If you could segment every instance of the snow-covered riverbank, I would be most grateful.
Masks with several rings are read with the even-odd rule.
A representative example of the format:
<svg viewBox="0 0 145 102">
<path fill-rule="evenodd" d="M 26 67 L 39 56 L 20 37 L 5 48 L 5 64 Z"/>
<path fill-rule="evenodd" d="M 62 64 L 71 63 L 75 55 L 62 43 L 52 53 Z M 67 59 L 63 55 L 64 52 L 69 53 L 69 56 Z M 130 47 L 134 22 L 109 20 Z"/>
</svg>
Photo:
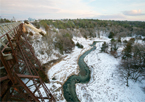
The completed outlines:
<svg viewBox="0 0 145 102">
<path fill-rule="evenodd" d="M 143 93 L 143 86 L 145 89 L 145 82 L 142 81 L 142 83 L 136 82 L 136 83 L 131 80 L 129 80 L 129 87 L 126 87 L 125 80 L 119 76 L 118 70 L 117 70 L 120 60 L 119 58 L 117 59 L 110 55 L 105 53 L 99 53 L 100 49 L 101 46 L 103 42 L 99 42 L 96 46 L 97 48 L 96 50 L 92 52 L 87 56 L 86 55 L 85 61 L 88 65 L 90 67 L 91 73 L 91 78 L 89 83 L 85 84 L 77 84 L 76 86 L 76 90 L 78 97 L 79 98 L 81 102 L 113 102 L 111 101 L 118 102 L 145 102 L 145 93 Z M 87 39 L 83 38 L 75 37 L 73 39 L 76 45 L 77 41 L 85 47 L 82 49 L 76 47 L 74 48 L 72 53 L 63 55 L 60 57 L 64 57 L 61 61 L 50 68 L 47 73 L 50 81 L 50 83 L 46 83 L 46 84 L 55 98 L 57 102 L 66 102 L 66 101 L 63 96 L 63 94 L 62 87 L 65 81 L 72 75 L 77 75 L 79 72 L 78 62 L 79 56 L 91 48 L 89 45 L 93 43 L 93 41 L 104 41 L 109 43 L 110 39 L 103 37 L 100 39 L 96 38 L 92 39 Z M 34 35 L 30 37 L 31 39 L 36 40 L 35 44 L 32 40 L 32 45 L 34 48 L 37 58 L 42 62 L 40 63 L 44 64 L 52 60 L 58 60 L 56 59 L 60 58 L 55 55 L 60 55 L 58 51 L 53 49 L 53 54 L 49 55 L 45 52 L 47 51 L 46 46 L 48 46 L 48 44 L 43 43 L 42 39 L 42 35 L 35 33 L 37 32 L 32 30 L 34 29 L 29 29 L 30 31 L 34 33 Z M 123 47 L 119 47 L 119 51 L 122 51 Z M 40 87 L 42 94 L 44 90 L 43 89 L 42 91 Z M 130 39 L 126 37 L 125 39 Z M 31 90 L 35 91 L 33 89 L 33 88 Z M 45 94 L 41 95 L 45 96 Z"/>
<path fill-rule="evenodd" d="M 61 61 L 52 67 L 50 68 L 52 69 L 48 70 L 48 75 L 50 82 L 50 84 L 47 84 L 47 85 L 52 93 L 56 99 L 57 101 L 61 102 L 65 102 L 65 100 L 62 94 L 63 93 L 62 90 L 62 86 L 69 76 L 73 75 L 77 75 L 79 72 L 79 68 L 77 63 L 78 61 L 79 56 L 83 54 L 83 53 L 91 48 L 89 45 L 93 43 L 93 41 L 96 41 L 97 39 L 98 38 L 92 39 L 87 39 L 87 40 L 84 38 L 80 38 L 74 37 L 73 40 L 75 43 L 80 42 L 78 43 L 83 44 L 84 48 L 82 49 L 75 47 L 72 53 L 70 54 L 66 54 L 67 57 L 66 57 Z"/>
<path fill-rule="evenodd" d="M 76 90 L 78 97 L 79 98 L 81 102 L 121 102 L 145 102 L 145 94 L 142 89 L 144 83 L 134 82 L 131 80 L 129 80 L 129 87 L 126 87 L 125 80 L 119 76 L 118 70 L 117 70 L 120 60 L 121 59 L 117 59 L 110 55 L 105 53 L 99 53 L 100 48 L 100 44 L 99 43 L 95 46 L 99 47 L 94 51 L 92 51 L 87 57 L 86 55 L 85 61 L 88 65 L 90 67 L 91 73 L 91 78 L 90 82 L 86 84 L 81 84 L 79 82 L 76 86 Z"/>
<path fill-rule="evenodd" d="M 143 84 L 138 82 L 136 83 L 131 80 L 129 80 L 130 87 L 126 87 L 125 80 L 119 76 L 118 70 L 117 70 L 120 60 L 119 58 L 117 59 L 110 55 L 105 53 L 99 53 L 102 42 L 96 44 L 97 49 L 96 50 L 91 52 L 87 57 L 86 55 L 85 61 L 88 65 L 90 67 L 91 73 L 91 78 L 89 83 L 85 84 L 77 84 L 76 86 L 76 90 L 78 97 L 79 98 L 81 102 L 108 102 L 144 102 L 145 98 L 145 95 L 142 90 Z M 110 40 L 108 39 L 89 39 L 87 40 L 83 38 L 75 38 L 73 39 L 75 43 L 79 42 L 79 43 L 84 45 L 84 49 L 80 49 L 76 47 L 75 48 L 71 54 L 67 54 L 67 57 L 66 57 L 61 61 L 52 67 L 48 72 L 48 76 L 50 80 L 50 84 L 47 84 L 47 85 L 54 96 L 58 102 L 64 102 L 66 101 L 63 96 L 62 86 L 67 79 L 67 78 L 73 74 L 77 75 L 79 72 L 78 64 L 77 63 L 79 56 L 83 54 L 86 51 L 91 48 L 88 44 L 92 44 L 93 41 L 104 41 L 108 42 Z"/>
</svg>

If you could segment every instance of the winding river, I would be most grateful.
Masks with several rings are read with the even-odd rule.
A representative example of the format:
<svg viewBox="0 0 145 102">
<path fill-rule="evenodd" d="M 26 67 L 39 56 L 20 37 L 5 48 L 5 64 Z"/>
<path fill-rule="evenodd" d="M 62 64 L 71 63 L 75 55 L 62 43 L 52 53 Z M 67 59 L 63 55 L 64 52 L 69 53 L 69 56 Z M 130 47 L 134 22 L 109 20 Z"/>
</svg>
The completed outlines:
<svg viewBox="0 0 145 102">
<path fill-rule="evenodd" d="M 92 51 L 96 49 L 97 48 L 93 45 L 96 45 L 97 42 L 95 42 L 97 41 L 93 42 L 93 44 L 89 46 L 93 46 L 93 48 L 87 51 L 82 55 L 80 57 L 78 63 L 80 70 L 79 75 L 74 75 L 70 76 L 64 84 L 63 87 L 64 96 L 67 102 L 79 102 L 79 98 L 78 100 L 76 93 L 75 89 L 76 91 L 75 84 L 78 83 L 85 83 L 89 82 L 90 78 L 90 72 L 89 68 L 85 62 L 84 63 L 84 59 L 86 56 L 87 55 Z"/>
</svg>

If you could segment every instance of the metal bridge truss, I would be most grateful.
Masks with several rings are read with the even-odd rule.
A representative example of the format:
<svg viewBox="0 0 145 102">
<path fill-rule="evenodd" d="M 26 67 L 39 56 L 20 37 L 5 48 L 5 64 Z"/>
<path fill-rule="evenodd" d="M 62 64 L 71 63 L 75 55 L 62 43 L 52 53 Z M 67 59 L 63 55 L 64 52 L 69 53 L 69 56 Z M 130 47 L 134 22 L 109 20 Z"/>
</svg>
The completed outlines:
<svg viewBox="0 0 145 102">
<path fill-rule="evenodd" d="M 11 34 L 9 34 L 10 31 L 7 33 L 1 36 L 0 39 L 7 41 L 7 43 L 3 42 L 4 43 L 1 47 L 0 56 L 0 101 L 27 101 L 40 102 L 38 101 L 45 102 L 43 101 L 55 102 L 55 100 L 46 85 L 43 81 L 40 76 L 43 76 L 44 73 L 43 68 L 42 68 L 40 63 L 34 54 L 34 51 L 32 47 L 29 43 L 26 36 L 23 32 L 23 24 L 20 24 L 20 25 L 14 28 Z"/>
</svg>

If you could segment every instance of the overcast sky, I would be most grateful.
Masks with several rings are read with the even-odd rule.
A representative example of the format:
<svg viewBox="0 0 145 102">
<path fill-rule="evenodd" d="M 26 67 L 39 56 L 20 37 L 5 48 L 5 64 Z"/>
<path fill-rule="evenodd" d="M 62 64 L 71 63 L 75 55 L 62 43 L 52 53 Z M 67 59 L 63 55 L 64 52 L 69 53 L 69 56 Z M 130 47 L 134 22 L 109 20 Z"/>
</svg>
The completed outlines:
<svg viewBox="0 0 145 102">
<path fill-rule="evenodd" d="M 6 18 L 10 19 L 14 17 L 19 20 L 28 19 L 28 17 L 29 17 L 37 19 L 61 19 L 68 18 L 72 19 L 81 18 L 91 18 L 98 19 L 117 20 L 126 20 L 145 21 L 145 0 L 0 0 L 0 15 L 2 18 Z"/>
</svg>

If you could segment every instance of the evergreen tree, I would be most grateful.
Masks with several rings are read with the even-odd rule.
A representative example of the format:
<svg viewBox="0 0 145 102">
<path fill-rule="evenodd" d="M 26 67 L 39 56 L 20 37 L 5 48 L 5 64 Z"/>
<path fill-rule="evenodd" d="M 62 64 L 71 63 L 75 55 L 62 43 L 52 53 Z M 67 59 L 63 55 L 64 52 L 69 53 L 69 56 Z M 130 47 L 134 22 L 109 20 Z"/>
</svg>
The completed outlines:
<svg viewBox="0 0 145 102">
<path fill-rule="evenodd" d="M 135 40 L 134 38 L 131 38 L 126 45 L 123 51 L 123 55 L 122 59 L 125 59 L 133 57 L 132 56 L 131 51 L 132 53 L 132 47 Z"/>
<path fill-rule="evenodd" d="M 108 49 L 108 45 L 105 41 L 102 45 L 101 50 L 101 52 L 107 52 Z"/>
<path fill-rule="evenodd" d="M 83 44 L 82 46 L 81 44 L 77 42 L 76 46 L 79 48 L 83 48 Z"/>
<path fill-rule="evenodd" d="M 112 32 L 111 31 L 108 37 L 109 38 L 113 38 L 114 35 L 116 35 Z"/>
<path fill-rule="evenodd" d="M 118 48 L 118 44 L 116 40 L 112 38 L 111 41 L 111 52 L 116 52 Z"/>
</svg>

